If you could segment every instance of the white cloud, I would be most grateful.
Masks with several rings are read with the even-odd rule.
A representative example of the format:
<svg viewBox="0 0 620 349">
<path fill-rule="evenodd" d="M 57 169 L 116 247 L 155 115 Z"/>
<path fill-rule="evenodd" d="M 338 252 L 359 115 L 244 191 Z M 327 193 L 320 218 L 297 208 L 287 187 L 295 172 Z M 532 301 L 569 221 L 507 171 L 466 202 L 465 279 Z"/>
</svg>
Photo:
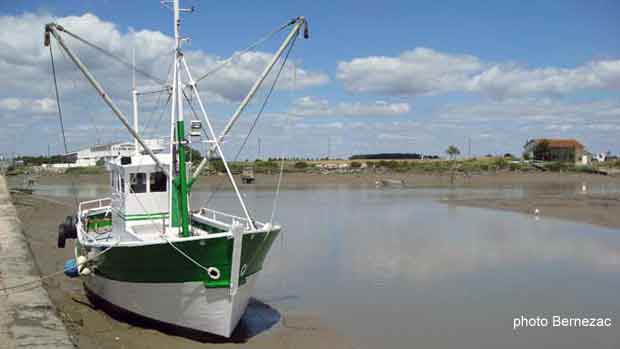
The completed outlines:
<svg viewBox="0 0 620 349">
<path fill-rule="evenodd" d="M 390 103 L 383 101 L 377 101 L 373 103 L 350 103 L 342 102 L 332 107 L 327 99 L 319 99 L 309 96 L 299 98 L 295 101 L 291 113 L 297 116 L 396 116 L 404 114 L 410 111 L 410 107 L 408 103 Z"/>
<path fill-rule="evenodd" d="M 540 126 L 558 125 L 574 123 L 588 124 L 593 123 L 620 123 L 620 101 L 596 101 L 584 103 L 569 103 L 547 99 L 525 98 L 523 99 L 512 99 L 497 101 L 489 101 L 471 105 L 454 105 L 445 107 L 437 113 L 437 121 L 442 122 L 448 122 L 454 124 L 479 124 L 491 122 L 510 122 L 533 125 L 533 127 Z"/>
<path fill-rule="evenodd" d="M 17 98 L 6 98 L 0 100 L 0 109 L 7 111 L 15 111 L 19 109 L 23 104 L 21 100 Z"/>
<path fill-rule="evenodd" d="M 167 69 L 171 63 L 173 42 L 172 38 L 158 31 L 145 30 L 122 32 L 115 24 L 104 21 L 92 14 L 87 13 L 81 16 L 71 16 L 55 19 L 47 15 L 24 14 L 19 16 L 0 16 L 0 73 L 3 77 L 4 84 L 0 89 L 0 97 L 39 97 L 50 93 L 47 81 L 50 73 L 48 48 L 43 46 L 43 32 L 45 24 L 54 21 L 126 61 L 131 62 L 132 48 L 136 48 L 136 66 L 150 74 L 165 80 Z M 273 55 L 265 52 L 248 52 L 236 56 L 232 63 L 205 80 L 202 86 L 206 93 L 226 101 L 236 101 L 243 97 Z M 129 98 L 131 70 L 127 67 L 122 65 L 98 51 L 88 47 L 65 34 L 64 39 L 111 94 L 123 98 Z M 90 88 L 81 77 L 73 64 L 67 61 L 59 49 L 55 44 L 54 48 L 58 74 L 61 79 L 61 85 L 71 86 L 65 93 L 82 93 Z M 293 75 L 293 69 L 296 69 L 295 87 L 299 89 L 324 84 L 330 81 L 326 74 L 307 71 L 288 63 L 283 74 Z M 187 50 L 186 54 L 194 75 L 197 76 L 219 65 L 224 59 L 207 54 L 199 50 Z M 286 75 L 282 80 L 281 88 L 293 88 L 291 80 Z M 45 84 L 33 83 L 44 79 Z"/>
<path fill-rule="evenodd" d="M 0 111 L 11 112 L 22 114 L 28 113 L 37 115 L 46 114 L 53 114 L 56 110 L 56 102 L 50 98 L 34 99 L 22 99 L 12 97 L 8 98 L 0 99 Z"/>
<path fill-rule="evenodd" d="M 417 48 L 411 51 L 406 51 L 397 57 L 372 57 L 356 58 L 347 62 L 339 62 L 337 77 L 343 82 L 346 89 L 352 92 L 364 92 L 385 95 L 411 96 L 458 92 L 474 92 L 493 97 L 500 98 L 538 94 L 565 94 L 584 89 L 603 90 L 620 90 L 620 60 L 597 60 L 574 68 L 560 68 L 552 67 L 532 69 L 509 63 L 495 64 L 483 61 L 479 58 L 469 55 L 446 54 L 426 48 Z"/>
<path fill-rule="evenodd" d="M 55 22 L 128 62 L 132 60 L 132 49 L 136 48 L 136 66 L 149 74 L 165 80 L 173 55 L 173 41 L 170 36 L 155 30 L 126 30 L 89 13 L 78 16 L 55 18 L 49 15 L 28 13 L 14 16 L 0 16 L 0 74 L 2 81 L 0 88 L 0 120 L 5 126 L 13 124 L 15 119 L 25 122 L 55 112 L 54 90 L 51 82 L 49 48 L 43 46 L 44 24 Z M 77 69 L 62 52 L 59 46 L 52 39 L 56 67 L 67 131 L 85 123 L 100 130 L 107 126 L 117 125 L 116 120 L 97 96 Z M 236 102 L 246 94 L 252 84 L 265 67 L 272 54 L 258 51 L 240 54 L 227 66 L 203 81 L 200 85 L 206 104 Z M 130 115 L 131 69 L 96 50 L 83 44 L 67 35 L 62 33 L 64 39 L 123 110 Z M 303 69 L 300 62 L 289 60 L 282 74 L 278 89 L 302 89 L 329 83 L 327 74 Z M 189 47 L 185 53 L 194 77 L 219 65 L 224 59 Z M 51 124 L 51 118 L 50 123 L 37 125 L 41 137 L 56 137 L 57 125 Z M 7 138 L 14 131 L 8 126 L 0 129 L 0 138 Z M 156 98 L 145 98 L 144 110 L 153 109 Z M 85 145 L 93 139 L 75 140 L 77 142 L 69 145 L 73 148 Z M 153 82 L 138 74 L 138 84 L 150 86 Z M 122 133 L 118 129 L 109 132 L 112 138 Z"/>
<path fill-rule="evenodd" d="M 206 79 L 203 84 L 208 92 L 229 101 L 241 100 L 248 91 L 272 58 L 272 54 L 263 52 L 247 52 L 240 54 L 236 53 L 232 62 Z M 326 74 L 310 72 L 300 68 L 288 62 L 281 74 L 277 86 L 284 89 L 297 90 L 329 83 L 329 79 Z M 192 65 L 193 74 L 197 78 L 223 63 L 224 59 L 207 56 L 203 54 L 188 55 L 188 59 Z M 265 85 L 271 84 L 279 66 L 275 66 Z"/>
</svg>

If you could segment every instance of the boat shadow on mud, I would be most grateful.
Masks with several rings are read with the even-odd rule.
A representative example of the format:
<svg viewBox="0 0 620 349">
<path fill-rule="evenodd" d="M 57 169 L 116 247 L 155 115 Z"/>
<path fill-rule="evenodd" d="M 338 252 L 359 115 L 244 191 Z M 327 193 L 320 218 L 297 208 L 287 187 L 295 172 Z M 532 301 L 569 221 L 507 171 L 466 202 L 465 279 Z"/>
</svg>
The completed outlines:
<svg viewBox="0 0 620 349">
<path fill-rule="evenodd" d="M 204 343 L 244 343 L 263 332 L 268 330 L 278 323 L 281 319 L 281 315 L 276 309 L 257 299 L 251 298 L 244 314 L 230 338 L 220 336 L 188 328 L 178 326 L 156 320 L 139 315 L 118 307 L 110 303 L 86 289 L 86 294 L 94 308 L 103 311 L 115 320 L 127 323 L 134 326 L 146 329 L 154 329 L 169 335 L 178 336 Z"/>
</svg>

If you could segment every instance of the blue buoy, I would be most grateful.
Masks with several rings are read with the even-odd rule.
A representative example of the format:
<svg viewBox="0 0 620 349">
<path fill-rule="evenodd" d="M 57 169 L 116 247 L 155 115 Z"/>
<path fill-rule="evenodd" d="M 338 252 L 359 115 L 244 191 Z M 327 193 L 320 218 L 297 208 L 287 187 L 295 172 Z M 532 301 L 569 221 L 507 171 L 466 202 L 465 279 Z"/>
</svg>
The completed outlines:
<svg viewBox="0 0 620 349">
<path fill-rule="evenodd" d="M 79 275 L 77 264 L 75 259 L 68 259 L 64 264 L 64 271 L 65 275 L 72 278 L 80 276 Z"/>
</svg>

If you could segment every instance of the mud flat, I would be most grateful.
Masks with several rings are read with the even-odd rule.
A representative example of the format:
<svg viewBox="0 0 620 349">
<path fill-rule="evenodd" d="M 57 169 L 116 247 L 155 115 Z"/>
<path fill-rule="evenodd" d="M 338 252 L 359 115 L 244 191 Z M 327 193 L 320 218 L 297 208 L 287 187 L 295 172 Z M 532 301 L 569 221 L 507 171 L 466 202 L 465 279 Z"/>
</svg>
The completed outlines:
<svg viewBox="0 0 620 349">
<path fill-rule="evenodd" d="M 353 348 L 352 342 L 324 324 L 320 318 L 311 314 L 285 313 L 257 299 L 252 300 L 240 324 L 231 339 L 207 336 L 186 336 L 175 333 L 169 329 L 153 327 L 146 323 L 118 314 L 105 312 L 98 308 L 86 297 L 79 278 L 71 279 L 60 276 L 43 283 L 78 348 L 209 348 L 213 347 L 222 348 Z M 63 249 L 56 248 L 56 227 L 65 216 L 73 213 L 73 198 L 48 198 L 19 195 L 14 197 L 18 213 L 36 262 L 42 273 L 51 273 L 62 267 L 65 260 L 72 257 L 72 241 L 67 241 L 67 247 Z"/>
<path fill-rule="evenodd" d="M 368 173 L 346 173 L 342 174 L 334 173 L 327 174 L 311 173 L 285 173 L 283 177 L 282 186 L 287 187 L 334 184 L 341 185 L 364 186 L 375 185 L 377 180 L 383 180 L 387 179 L 403 181 L 407 187 L 447 187 L 452 186 L 450 173 L 420 173 L 414 172 Z M 464 176 L 460 174 L 455 177 L 454 185 L 460 187 L 486 187 L 524 185 L 546 185 L 551 184 L 558 185 L 587 183 L 591 184 L 620 183 L 620 176 L 608 176 L 580 173 L 542 172 L 523 173 L 503 171 L 504 172 L 493 172 Z M 74 175 L 66 174 L 44 176 L 37 178 L 38 183 L 51 185 L 58 184 L 68 185 L 72 183 L 79 185 L 85 183 L 97 185 L 109 185 L 109 178 L 108 174 L 86 175 Z M 226 175 L 220 174 L 200 177 L 197 183 L 198 188 L 208 188 L 219 184 L 224 188 L 230 187 Z M 278 174 L 256 174 L 256 184 L 245 185 L 241 187 L 274 187 L 278 179 Z M 17 184 L 21 183 L 21 177 L 13 181 Z"/>
<path fill-rule="evenodd" d="M 503 197 L 480 195 L 447 195 L 440 200 L 449 205 L 475 207 L 516 212 L 543 217 L 549 217 L 596 225 L 620 230 L 620 177 L 580 174 L 572 174 L 550 173 L 551 174 L 521 175 L 505 178 L 488 179 L 486 187 L 515 191 L 517 195 Z"/>
<path fill-rule="evenodd" d="M 389 179 L 404 182 L 403 188 L 435 188 L 499 190 L 507 191 L 515 190 L 522 194 L 515 197 L 498 197 L 479 195 L 446 195 L 441 198 L 442 202 L 453 205 L 494 209 L 533 214 L 537 208 L 541 215 L 620 229 L 620 187 L 620 176 L 605 176 L 593 174 L 551 172 L 537 173 L 498 172 L 456 177 L 453 185 L 448 173 L 423 174 L 410 172 L 378 174 L 371 173 L 349 174 L 330 174 L 288 173 L 283 176 L 282 188 L 293 189 L 308 189 L 316 186 L 335 185 L 345 185 L 349 187 L 374 187 L 377 180 Z M 81 184 L 86 183 L 107 186 L 109 180 L 107 175 L 58 175 L 41 177 L 39 183 L 53 185 Z M 213 175 L 201 177 L 195 188 L 199 190 L 231 189 L 225 176 Z M 256 184 L 240 186 L 242 190 L 247 188 L 273 190 L 278 180 L 277 175 L 256 174 Z"/>
<path fill-rule="evenodd" d="M 63 323 L 60 319 L 47 294 L 38 280 L 39 274 L 24 235 L 15 209 L 11 202 L 4 177 L 0 176 L 0 288 L 10 288 L 0 292 L 0 348 L 74 348 Z M 22 287 L 11 288 L 25 283 L 29 285 Z"/>
</svg>

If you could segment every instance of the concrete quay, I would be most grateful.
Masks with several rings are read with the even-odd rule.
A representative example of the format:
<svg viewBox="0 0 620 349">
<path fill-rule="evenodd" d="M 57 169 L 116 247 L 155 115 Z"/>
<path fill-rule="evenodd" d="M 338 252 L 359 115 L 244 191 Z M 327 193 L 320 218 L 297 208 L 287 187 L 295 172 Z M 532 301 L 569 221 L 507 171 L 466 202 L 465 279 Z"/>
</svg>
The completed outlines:
<svg viewBox="0 0 620 349">
<path fill-rule="evenodd" d="M 16 211 L 11 201 L 5 178 L 0 175 L 0 349 L 27 348 L 74 348 L 66 329 L 59 317 L 45 290 L 40 282 L 34 282 L 27 286 L 9 290 L 1 290 L 7 287 L 38 280 L 40 276 L 23 233 Z"/>
</svg>

